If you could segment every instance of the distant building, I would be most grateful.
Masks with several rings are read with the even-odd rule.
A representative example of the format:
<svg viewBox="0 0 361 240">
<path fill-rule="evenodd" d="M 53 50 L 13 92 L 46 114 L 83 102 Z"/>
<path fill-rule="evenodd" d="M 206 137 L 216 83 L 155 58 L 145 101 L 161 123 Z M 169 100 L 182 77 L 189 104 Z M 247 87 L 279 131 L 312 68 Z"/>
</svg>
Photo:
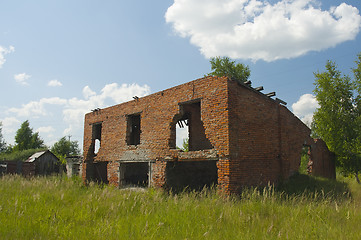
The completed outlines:
<svg viewBox="0 0 361 240">
<path fill-rule="evenodd" d="M 71 157 L 67 157 L 66 160 L 67 161 L 66 166 L 67 176 L 69 177 L 82 175 L 81 169 L 83 157 L 81 156 L 69 156 Z"/>
<path fill-rule="evenodd" d="M 28 163 L 34 163 L 35 165 L 35 175 L 48 175 L 54 173 L 58 173 L 59 171 L 59 160 L 53 153 L 48 150 L 44 151 L 38 152 L 29 157 L 25 162 Z"/>
</svg>

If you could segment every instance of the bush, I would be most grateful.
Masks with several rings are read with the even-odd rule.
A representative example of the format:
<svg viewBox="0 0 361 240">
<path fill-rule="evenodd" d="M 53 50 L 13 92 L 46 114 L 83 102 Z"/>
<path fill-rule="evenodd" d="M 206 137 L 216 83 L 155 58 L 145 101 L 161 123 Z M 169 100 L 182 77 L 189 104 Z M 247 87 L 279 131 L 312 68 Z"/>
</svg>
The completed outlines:
<svg viewBox="0 0 361 240">
<path fill-rule="evenodd" d="M 39 149 L 31 149 L 20 151 L 15 151 L 11 153 L 1 153 L 0 156 L 0 160 L 5 161 L 25 161 L 31 156 L 35 153 L 38 152 L 48 150 L 45 148 L 41 148 Z"/>
</svg>

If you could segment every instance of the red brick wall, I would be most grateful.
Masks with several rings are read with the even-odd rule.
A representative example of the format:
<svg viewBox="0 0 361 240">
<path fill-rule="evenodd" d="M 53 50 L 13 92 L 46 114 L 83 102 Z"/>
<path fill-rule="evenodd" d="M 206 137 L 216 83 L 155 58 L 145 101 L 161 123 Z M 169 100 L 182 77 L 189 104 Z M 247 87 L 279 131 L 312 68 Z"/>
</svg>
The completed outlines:
<svg viewBox="0 0 361 240">
<path fill-rule="evenodd" d="M 239 192 L 242 186 L 257 185 L 266 185 L 268 182 L 276 184 L 279 180 L 286 179 L 299 170 L 301 152 L 303 145 L 311 145 L 313 140 L 309 137 L 310 129 L 305 125 L 286 108 L 275 101 L 256 91 L 240 85 L 233 81 L 229 81 L 229 87 L 230 145 L 230 181 L 229 192 Z"/>
<path fill-rule="evenodd" d="M 218 189 L 226 194 L 239 192 L 241 187 L 247 185 L 264 185 L 269 182 L 274 183 L 287 178 L 298 170 L 301 156 L 301 151 L 304 144 L 312 146 L 313 142 L 309 135 L 311 130 L 306 126 L 285 107 L 253 89 L 226 78 L 206 77 L 141 98 L 86 114 L 84 128 L 84 164 L 83 179 L 91 179 L 92 162 L 103 161 L 108 161 L 107 169 L 108 179 L 111 184 L 118 185 L 119 181 L 119 161 L 152 161 L 151 186 L 167 187 L 165 172 L 167 161 L 184 161 L 184 154 L 175 149 L 175 125 L 181 116 L 180 111 L 181 105 L 188 102 L 200 102 L 200 122 L 190 129 L 192 135 L 198 135 L 200 140 L 194 142 L 197 150 L 203 148 L 207 149 L 212 147 L 216 153 L 218 172 Z M 126 141 L 127 133 L 127 116 L 133 114 L 141 114 L 141 129 L 140 144 L 136 146 L 129 146 Z M 94 141 L 92 137 L 92 126 L 96 123 L 102 123 L 101 147 L 98 153 L 94 154 Z M 186 155 L 192 160 L 206 160 L 206 151 L 199 151 Z M 199 119 L 199 115 L 194 112 L 191 117 Z M 328 162 L 327 158 L 322 162 Z"/>
<path fill-rule="evenodd" d="M 311 146 L 312 151 L 311 152 L 311 159 L 312 163 L 311 174 L 317 176 L 318 176 L 335 179 L 336 178 L 335 169 L 335 156 L 333 153 L 329 152 L 327 147 L 324 141 L 320 139 L 315 139 L 313 144 Z"/>
<path fill-rule="evenodd" d="M 83 179 L 87 178 L 86 170 L 92 161 L 109 161 L 108 168 L 108 177 L 112 178 L 110 182 L 115 184 L 118 164 L 110 164 L 115 161 L 150 160 L 157 161 L 151 165 L 153 169 L 152 176 L 152 185 L 157 186 L 164 186 L 166 181 L 164 179 L 165 159 L 172 160 L 177 160 L 179 150 L 171 149 L 174 148 L 175 136 L 175 123 L 174 119 L 180 110 L 179 104 L 194 100 L 199 100 L 201 107 L 201 119 L 204 129 L 193 129 L 194 133 L 202 131 L 205 139 L 209 140 L 211 146 L 215 148 L 219 156 L 228 156 L 229 152 L 228 128 L 227 91 L 228 80 L 225 78 L 208 77 L 197 80 L 178 86 L 135 100 L 86 114 L 84 128 L 84 169 Z M 141 129 L 140 144 L 136 146 L 130 146 L 126 144 L 127 122 L 127 115 L 140 113 L 141 119 Z M 101 123 L 102 127 L 101 146 L 99 152 L 94 157 L 94 141 L 92 141 L 92 124 Z M 197 146 L 203 147 L 198 142 Z M 203 126 L 194 126 L 197 128 Z"/>
</svg>

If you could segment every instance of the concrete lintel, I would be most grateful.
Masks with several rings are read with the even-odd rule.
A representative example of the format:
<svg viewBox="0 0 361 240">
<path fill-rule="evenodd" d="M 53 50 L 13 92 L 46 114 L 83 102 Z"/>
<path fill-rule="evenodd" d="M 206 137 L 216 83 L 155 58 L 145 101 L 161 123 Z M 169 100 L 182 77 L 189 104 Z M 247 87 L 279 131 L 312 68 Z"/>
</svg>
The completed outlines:
<svg viewBox="0 0 361 240">
<path fill-rule="evenodd" d="M 181 161 L 201 161 L 214 160 L 218 160 L 219 158 L 217 152 L 213 149 L 209 150 L 201 150 L 197 151 L 181 152 L 178 153 L 178 160 Z"/>
<path fill-rule="evenodd" d="M 149 162 L 154 163 L 157 161 L 155 160 L 117 160 L 117 162 L 122 163 L 142 163 Z"/>
</svg>

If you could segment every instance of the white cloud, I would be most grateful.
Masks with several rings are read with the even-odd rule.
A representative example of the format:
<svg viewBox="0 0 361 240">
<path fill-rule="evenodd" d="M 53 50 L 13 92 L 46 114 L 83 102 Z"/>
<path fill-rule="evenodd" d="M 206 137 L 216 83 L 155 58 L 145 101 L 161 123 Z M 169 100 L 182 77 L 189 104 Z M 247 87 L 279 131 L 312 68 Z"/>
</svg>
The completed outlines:
<svg viewBox="0 0 361 240">
<path fill-rule="evenodd" d="M 25 73 L 21 73 L 19 74 L 15 74 L 14 76 L 14 80 L 15 78 L 16 82 L 22 85 L 29 85 L 27 81 L 31 76 Z"/>
<path fill-rule="evenodd" d="M 19 117 L 28 117 L 37 118 L 41 116 L 45 116 L 47 115 L 47 111 L 45 107 L 47 105 L 64 105 L 68 102 L 66 101 L 68 100 L 55 97 L 51 98 L 43 98 L 38 101 L 32 101 L 26 104 L 23 104 L 21 108 L 11 108 L 7 111 L 10 113 L 14 113 Z"/>
<path fill-rule="evenodd" d="M 3 64 L 6 62 L 5 55 L 15 51 L 15 48 L 12 46 L 11 46 L 8 48 L 7 48 L 0 46 L 0 68 L 2 68 Z"/>
<path fill-rule="evenodd" d="M 89 99 L 91 97 L 96 95 L 96 92 L 92 91 L 89 86 L 86 86 L 84 87 L 82 92 L 85 99 Z"/>
<path fill-rule="evenodd" d="M 2 121 L 2 130 L 4 134 L 9 134 L 14 133 L 17 129 L 18 125 L 20 124 L 20 120 L 19 120 L 14 117 L 7 117 L 5 118 L 0 120 L 1 123 Z"/>
<path fill-rule="evenodd" d="M 39 132 L 40 134 L 43 133 L 50 133 L 55 131 L 55 128 L 51 126 L 43 126 L 45 127 L 40 127 L 35 130 L 35 132 Z"/>
<path fill-rule="evenodd" d="M 63 135 L 55 137 L 59 138 L 65 135 L 79 136 L 78 139 L 83 135 L 83 120 L 85 114 L 96 108 L 102 108 L 130 100 L 131 100 L 134 95 L 141 97 L 150 94 L 150 87 L 146 85 L 141 86 L 137 84 L 125 84 L 119 85 L 115 83 L 105 85 L 99 94 L 94 91 L 88 86 L 84 87 L 82 91 L 83 98 L 76 98 L 66 99 L 57 97 L 47 98 L 41 98 L 40 100 L 27 103 L 18 108 L 11 108 L 6 111 L 5 114 L 10 115 L 14 115 L 18 118 L 27 119 L 31 122 L 39 123 L 48 122 L 56 124 L 56 127 L 51 125 L 44 127 L 40 127 L 36 130 L 41 133 L 48 134 L 47 144 L 53 143 L 58 139 L 53 139 L 56 131 L 59 131 L 60 127 Z M 13 122 L 20 123 L 15 117 L 12 117 L 4 120 L 3 124 L 4 128 L 13 120 Z M 12 139 L 14 137 L 9 136 L 8 139 Z M 59 119 L 61 119 L 61 123 L 59 123 Z"/>
<path fill-rule="evenodd" d="M 54 80 L 50 80 L 48 83 L 48 86 L 53 87 L 57 87 L 62 86 L 62 83 L 59 81 L 55 79 Z"/>
<path fill-rule="evenodd" d="M 319 107 L 319 105 L 314 95 L 310 94 L 303 94 L 296 103 L 292 104 L 292 109 L 294 114 L 302 120 L 305 124 L 309 126 L 312 122 L 313 114 L 315 110 Z"/>
<path fill-rule="evenodd" d="M 91 110 L 97 108 L 103 108 L 109 105 L 107 100 L 112 100 L 111 105 L 131 100 L 133 96 L 137 96 L 141 97 L 150 94 L 150 87 L 146 85 L 142 86 L 135 84 L 123 84 L 119 86 L 117 83 L 106 84 L 99 94 L 98 94 L 92 90 L 89 86 L 84 87 L 82 92 L 85 99 L 81 99 L 75 98 L 69 99 L 67 106 L 63 110 L 64 121 L 68 124 L 68 128 L 65 129 L 63 133 L 65 135 L 73 134 L 78 128 L 83 129 L 83 123 L 84 115 Z"/>
<path fill-rule="evenodd" d="M 254 61 L 262 59 L 266 61 L 273 61 L 279 59 L 287 59 L 300 56 L 310 51 L 318 51 L 329 48 L 348 40 L 353 40 L 359 32 L 361 27 L 361 17 L 357 8 L 344 3 L 327 10 L 320 9 L 320 0 L 283 0 L 272 3 L 267 1 L 253 0 L 174 0 L 173 6 L 169 7 L 165 15 L 166 22 L 171 23 L 175 32 L 183 37 L 190 37 L 190 42 L 199 47 L 202 54 L 207 58 L 217 56 L 228 56 L 232 58 L 250 59 Z"/>
</svg>

